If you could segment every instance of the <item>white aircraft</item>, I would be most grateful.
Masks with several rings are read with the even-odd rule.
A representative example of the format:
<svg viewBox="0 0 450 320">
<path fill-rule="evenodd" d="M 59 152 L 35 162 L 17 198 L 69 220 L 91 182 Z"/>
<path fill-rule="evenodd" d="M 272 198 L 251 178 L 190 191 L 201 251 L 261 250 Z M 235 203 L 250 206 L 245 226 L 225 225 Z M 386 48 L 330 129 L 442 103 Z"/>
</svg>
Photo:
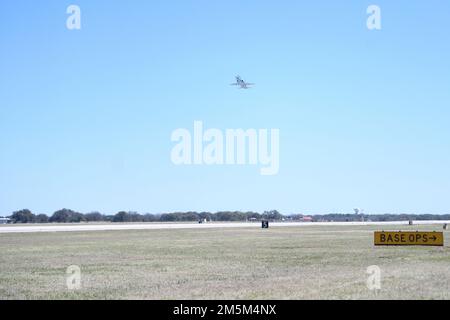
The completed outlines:
<svg viewBox="0 0 450 320">
<path fill-rule="evenodd" d="M 241 79 L 241 78 L 239 75 L 235 77 L 236 79 L 236 83 L 232 83 L 231 85 L 239 86 L 239 89 L 249 89 L 252 87 L 249 87 L 256 84 L 252 83 L 248 83 Z"/>
</svg>

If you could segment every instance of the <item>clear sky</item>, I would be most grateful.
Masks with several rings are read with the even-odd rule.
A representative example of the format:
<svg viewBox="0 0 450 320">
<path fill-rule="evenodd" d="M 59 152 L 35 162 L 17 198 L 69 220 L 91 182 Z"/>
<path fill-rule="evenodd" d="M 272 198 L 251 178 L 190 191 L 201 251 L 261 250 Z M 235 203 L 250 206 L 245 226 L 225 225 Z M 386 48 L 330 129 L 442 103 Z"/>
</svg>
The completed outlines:
<svg viewBox="0 0 450 320">
<path fill-rule="evenodd" d="M 127 209 L 142 212 L 248 210 L 278 209 L 282 213 L 310 213 L 351 212 L 354 207 L 364 208 L 366 213 L 450 213 L 450 2 L 446 0 L 390 1 L 340 0 L 298 1 L 226 0 L 102 1 L 98 0 L 44 1 L 0 1 L 0 215 L 8 215 L 14 210 L 27 208 L 36 213 L 51 213 L 64 207 L 84 212 L 97 210 L 107 214 Z M 178 128 L 192 129 L 194 120 L 201 120 L 206 128 L 276 128 L 280 130 L 280 169 L 276 176 L 261 176 L 256 166 L 175 166 L 170 159 L 172 131 Z M 382 29 L 370 31 L 366 26 L 366 9 L 372 3 L 381 7 Z M 81 30 L 68 30 L 66 9 L 71 3 L 81 7 Z M 252 90 L 239 90 L 229 85 L 237 74 L 256 85 Z"/>
</svg>

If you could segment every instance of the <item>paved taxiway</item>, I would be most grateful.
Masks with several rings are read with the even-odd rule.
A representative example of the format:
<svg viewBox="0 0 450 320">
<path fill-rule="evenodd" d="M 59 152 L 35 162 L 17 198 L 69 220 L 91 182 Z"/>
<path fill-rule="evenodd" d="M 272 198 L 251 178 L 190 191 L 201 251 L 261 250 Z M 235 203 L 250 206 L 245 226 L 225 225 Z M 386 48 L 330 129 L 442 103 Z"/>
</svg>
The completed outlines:
<svg viewBox="0 0 450 320">
<path fill-rule="evenodd" d="M 20 225 L 10 225 L 0 226 L 0 233 L 22 233 L 45 232 L 75 232 L 98 231 L 133 230 L 175 229 L 198 229 L 221 228 L 261 228 L 261 222 L 233 222 L 225 223 L 218 222 L 214 223 L 124 223 L 104 223 L 106 224 L 96 223 L 64 224 Z M 269 227 L 299 227 L 322 226 L 355 226 L 378 225 L 382 226 L 397 225 L 408 225 L 408 221 L 391 221 L 389 222 L 271 222 Z M 414 221 L 414 225 L 450 224 L 450 221 Z"/>
</svg>

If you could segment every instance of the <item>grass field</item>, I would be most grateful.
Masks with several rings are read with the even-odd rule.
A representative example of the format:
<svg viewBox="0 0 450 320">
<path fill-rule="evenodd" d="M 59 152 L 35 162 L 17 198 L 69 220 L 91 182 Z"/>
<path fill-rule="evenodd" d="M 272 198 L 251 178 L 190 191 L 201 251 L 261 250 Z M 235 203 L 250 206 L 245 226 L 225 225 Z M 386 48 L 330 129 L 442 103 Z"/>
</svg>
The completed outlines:
<svg viewBox="0 0 450 320">
<path fill-rule="evenodd" d="M 445 231 L 446 247 L 373 247 L 373 231 L 380 229 L 373 226 L 312 226 L 262 229 L 211 229 L 111 231 L 0 234 L 1 251 L 0 256 L 0 298 L 5 299 L 450 299 L 450 231 Z M 66 268 L 71 265 L 78 265 L 81 269 L 81 290 L 68 290 L 66 283 Z M 369 276 L 366 271 L 369 265 L 378 265 L 381 269 L 381 290 L 368 290 L 366 283 Z M 382 227 L 387 230 L 432 230 L 441 231 L 442 225 L 430 226 L 420 226 Z"/>
</svg>

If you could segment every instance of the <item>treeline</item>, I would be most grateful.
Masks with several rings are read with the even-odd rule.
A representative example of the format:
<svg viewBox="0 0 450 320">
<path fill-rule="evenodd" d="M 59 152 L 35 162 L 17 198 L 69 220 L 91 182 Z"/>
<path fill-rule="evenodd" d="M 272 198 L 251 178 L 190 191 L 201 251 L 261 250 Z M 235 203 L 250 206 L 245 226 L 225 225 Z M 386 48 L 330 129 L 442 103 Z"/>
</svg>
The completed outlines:
<svg viewBox="0 0 450 320">
<path fill-rule="evenodd" d="M 12 223 L 68 223 L 91 222 L 184 222 L 205 220 L 210 221 L 257 221 L 262 220 L 279 221 L 283 220 L 288 221 L 302 221 L 305 216 L 301 214 L 283 215 L 276 210 L 266 211 L 262 213 L 253 212 L 229 211 L 222 211 L 214 213 L 208 212 L 181 212 L 157 214 L 140 214 L 136 212 L 125 211 L 121 211 L 114 215 L 105 215 L 98 212 L 92 212 L 83 214 L 69 209 L 62 209 L 55 212 L 50 216 L 43 214 L 35 214 L 26 208 L 12 213 L 10 217 Z M 311 215 L 313 221 L 317 222 L 328 221 L 344 222 L 361 221 L 397 221 L 420 220 L 450 220 L 450 214 L 439 215 L 433 214 L 375 214 L 371 215 L 330 213 L 332 214 Z"/>
<path fill-rule="evenodd" d="M 256 212 L 225 211 L 213 213 L 207 212 L 181 212 L 158 214 L 140 214 L 136 212 L 131 212 L 121 211 L 114 215 L 105 215 L 98 212 L 92 212 L 84 214 L 68 209 L 62 209 L 55 212 L 50 216 L 43 214 L 33 214 L 28 208 L 14 212 L 10 217 L 12 223 L 68 223 L 91 222 L 179 222 L 198 221 L 202 220 L 213 221 L 236 221 L 259 220 L 265 219 L 275 221 L 285 218 L 277 210 L 266 211 L 261 214 Z"/>
<path fill-rule="evenodd" d="M 313 221 L 327 221 L 344 222 L 367 221 L 381 222 L 386 221 L 403 221 L 416 220 L 420 221 L 433 220 L 450 220 L 450 214 L 444 214 L 440 215 L 436 214 L 392 214 L 388 213 L 384 214 L 373 214 L 369 215 L 365 214 L 351 214 L 331 213 L 333 214 L 312 215 Z"/>
</svg>

